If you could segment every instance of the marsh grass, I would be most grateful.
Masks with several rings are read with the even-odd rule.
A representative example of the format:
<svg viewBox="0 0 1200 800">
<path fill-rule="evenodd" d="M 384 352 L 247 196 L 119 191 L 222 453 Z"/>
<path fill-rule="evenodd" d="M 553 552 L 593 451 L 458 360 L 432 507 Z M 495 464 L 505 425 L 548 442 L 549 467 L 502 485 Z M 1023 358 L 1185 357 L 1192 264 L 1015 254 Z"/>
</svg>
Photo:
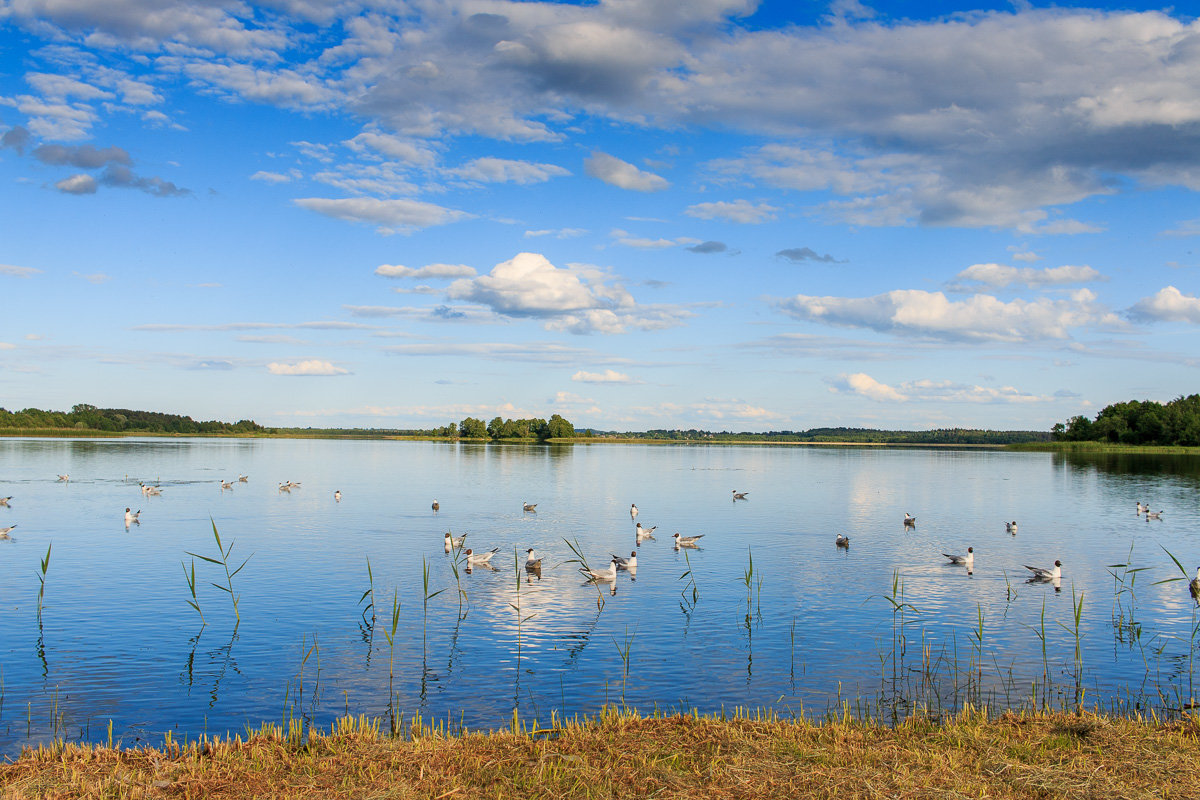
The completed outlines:
<svg viewBox="0 0 1200 800">
<path fill-rule="evenodd" d="M 942 723 L 918 716 L 892 727 L 834 715 L 819 724 L 742 710 L 717 716 L 646 716 L 610 708 L 588 717 L 540 723 L 518 719 L 504 731 L 451 733 L 452 724 L 412 717 L 401 736 L 389 736 L 380 720 L 362 716 L 339 719 L 327 730 L 307 734 L 270 724 L 241 736 L 165 742 L 161 748 L 118 749 L 57 743 L 24 751 L 16 762 L 0 764 L 0 788 L 12 798 L 145 797 L 283 798 L 334 797 L 416 797 L 439 798 L 507 797 L 844 798 L 912 797 L 1065 798 L 1190 797 L 1200 783 L 1199 724 L 1190 718 L 1171 724 L 1082 714 L 1011 714 L 995 719 L 969 709 Z"/>
<path fill-rule="evenodd" d="M 699 593 L 687 549 L 682 549 L 687 569 L 680 575 L 679 580 L 688 579 L 681 593 L 681 599 L 680 606 L 686 615 L 698 604 Z"/>
<path fill-rule="evenodd" d="M 592 571 L 588 563 L 577 540 L 573 542 L 564 538 L 563 540 L 576 557 L 568 560 L 564 563 L 571 564 L 578 564 L 581 569 Z M 592 581 L 597 591 L 597 609 L 603 610 L 606 601 L 603 590 L 599 581 Z"/>
<path fill-rule="evenodd" d="M 183 569 L 188 588 L 192 599 L 186 602 L 199 614 L 202 628 L 206 626 L 206 622 L 199 603 L 196 587 L 195 566 L 194 557 L 190 563 L 190 568 L 181 561 L 181 566 Z"/>
<path fill-rule="evenodd" d="M 39 582 L 39 587 L 37 603 L 37 618 L 39 626 L 41 626 L 45 588 L 52 547 L 52 542 L 48 547 L 45 556 L 39 561 L 39 572 L 37 575 Z"/>
</svg>

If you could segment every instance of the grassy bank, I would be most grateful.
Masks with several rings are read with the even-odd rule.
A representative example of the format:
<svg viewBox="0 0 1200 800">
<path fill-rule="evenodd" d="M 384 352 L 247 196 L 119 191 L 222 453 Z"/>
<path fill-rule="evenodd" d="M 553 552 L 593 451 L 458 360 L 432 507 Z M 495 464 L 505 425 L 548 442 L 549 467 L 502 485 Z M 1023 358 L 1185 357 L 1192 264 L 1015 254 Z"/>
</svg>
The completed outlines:
<svg viewBox="0 0 1200 800">
<path fill-rule="evenodd" d="M 1005 449 L 1020 451 L 1051 452 L 1148 454 L 1152 455 L 1163 454 L 1181 454 L 1200 455 L 1200 447 L 1137 445 L 1127 445 L 1104 442 L 1083 441 L 1079 442 L 1040 442 L 1013 444 L 1007 445 Z"/>
<path fill-rule="evenodd" d="M 269 727 L 247 737 L 152 749 L 94 748 L 70 745 L 26 751 L 15 763 L 0 764 L 0 789 L 6 798 L 83 797 L 349 798 L 762 797 L 864 798 L 895 797 L 1079 798 L 1196 797 L 1200 790 L 1200 724 L 1191 719 L 1169 725 L 1086 715 L 987 716 L 969 713 L 943 724 L 917 719 L 895 727 L 846 721 L 819 724 L 744 717 L 728 720 L 683 716 L 648 718 L 609 711 L 596 718 L 546 729 L 451 736 L 428 728 L 414 729 L 410 738 L 390 738 L 364 718 L 342 720 L 329 735 L 311 734 L 305 743 Z"/>
</svg>

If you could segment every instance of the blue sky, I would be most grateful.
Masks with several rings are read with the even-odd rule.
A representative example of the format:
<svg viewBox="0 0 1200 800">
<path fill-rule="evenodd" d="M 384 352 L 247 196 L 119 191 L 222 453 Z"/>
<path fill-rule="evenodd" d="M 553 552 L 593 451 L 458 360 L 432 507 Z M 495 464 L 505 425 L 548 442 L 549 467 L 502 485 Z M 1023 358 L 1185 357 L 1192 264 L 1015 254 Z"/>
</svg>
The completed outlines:
<svg viewBox="0 0 1200 800">
<path fill-rule="evenodd" d="M 1200 23 L 1170 7 L 996 4 L 609 0 L 605 2 L 184 2 L 180 0 L 0 0 L 0 298 L 0 404 L 62 409 L 78 402 L 297 426 L 429 427 L 457 419 L 561 415 L 593 428 L 803 429 L 816 426 L 1037 428 L 1129 398 L 1165 400 L 1197 390 L 1200 236 Z"/>
</svg>

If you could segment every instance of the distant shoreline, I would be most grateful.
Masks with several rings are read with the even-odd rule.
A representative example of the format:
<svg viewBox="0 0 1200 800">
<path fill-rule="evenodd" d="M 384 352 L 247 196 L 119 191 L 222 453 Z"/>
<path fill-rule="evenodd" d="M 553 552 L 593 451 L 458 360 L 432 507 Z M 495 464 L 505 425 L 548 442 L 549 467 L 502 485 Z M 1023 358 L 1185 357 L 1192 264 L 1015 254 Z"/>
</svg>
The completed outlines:
<svg viewBox="0 0 1200 800">
<path fill-rule="evenodd" d="M 292 431 L 277 433 L 190 433 L 120 432 L 68 429 L 16 429 L 0 431 L 0 438 L 82 439 L 147 438 L 315 439 L 339 440 L 420 441 L 449 444 L 464 443 L 495 445 L 516 444 L 586 445 L 633 444 L 676 446 L 719 446 L 742 445 L 766 446 L 851 447 L 876 448 L 885 447 L 915 449 L 981 449 L 1023 452 L 1058 452 L 1103 454 L 1200 455 L 1200 447 L 1135 445 L 1126 445 L 1097 442 L 1033 442 L 1012 444 L 892 442 L 886 441 L 859 442 L 855 441 L 788 441 L 752 439 L 733 439 L 711 440 L 622 437 L 581 437 L 541 440 L 532 438 L 495 440 L 365 433 L 361 434 Z"/>
</svg>

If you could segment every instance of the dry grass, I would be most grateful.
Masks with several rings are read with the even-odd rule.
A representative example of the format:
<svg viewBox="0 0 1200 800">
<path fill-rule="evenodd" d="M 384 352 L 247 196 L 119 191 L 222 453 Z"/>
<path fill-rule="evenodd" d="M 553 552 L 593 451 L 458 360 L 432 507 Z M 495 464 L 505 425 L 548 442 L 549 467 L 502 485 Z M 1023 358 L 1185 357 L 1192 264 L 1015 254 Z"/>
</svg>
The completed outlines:
<svg viewBox="0 0 1200 800">
<path fill-rule="evenodd" d="M 1200 797 L 1200 723 L 1190 720 L 1169 725 L 1084 715 L 1005 716 L 994 720 L 970 712 L 945 725 L 917 719 L 896 727 L 844 721 L 815 724 L 760 718 L 717 719 L 678 716 L 659 719 L 608 711 L 593 719 L 534 731 L 446 736 L 426 728 L 403 740 L 381 736 L 377 722 L 343 719 L 328 736 L 312 735 L 306 745 L 270 727 L 248 738 L 137 750 L 65 746 L 26 751 L 16 762 L 0 765 L 0 790 L 5 797 L 222 798 L 535 798 L 544 797 L 779 798 L 1171 798 Z"/>
</svg>

